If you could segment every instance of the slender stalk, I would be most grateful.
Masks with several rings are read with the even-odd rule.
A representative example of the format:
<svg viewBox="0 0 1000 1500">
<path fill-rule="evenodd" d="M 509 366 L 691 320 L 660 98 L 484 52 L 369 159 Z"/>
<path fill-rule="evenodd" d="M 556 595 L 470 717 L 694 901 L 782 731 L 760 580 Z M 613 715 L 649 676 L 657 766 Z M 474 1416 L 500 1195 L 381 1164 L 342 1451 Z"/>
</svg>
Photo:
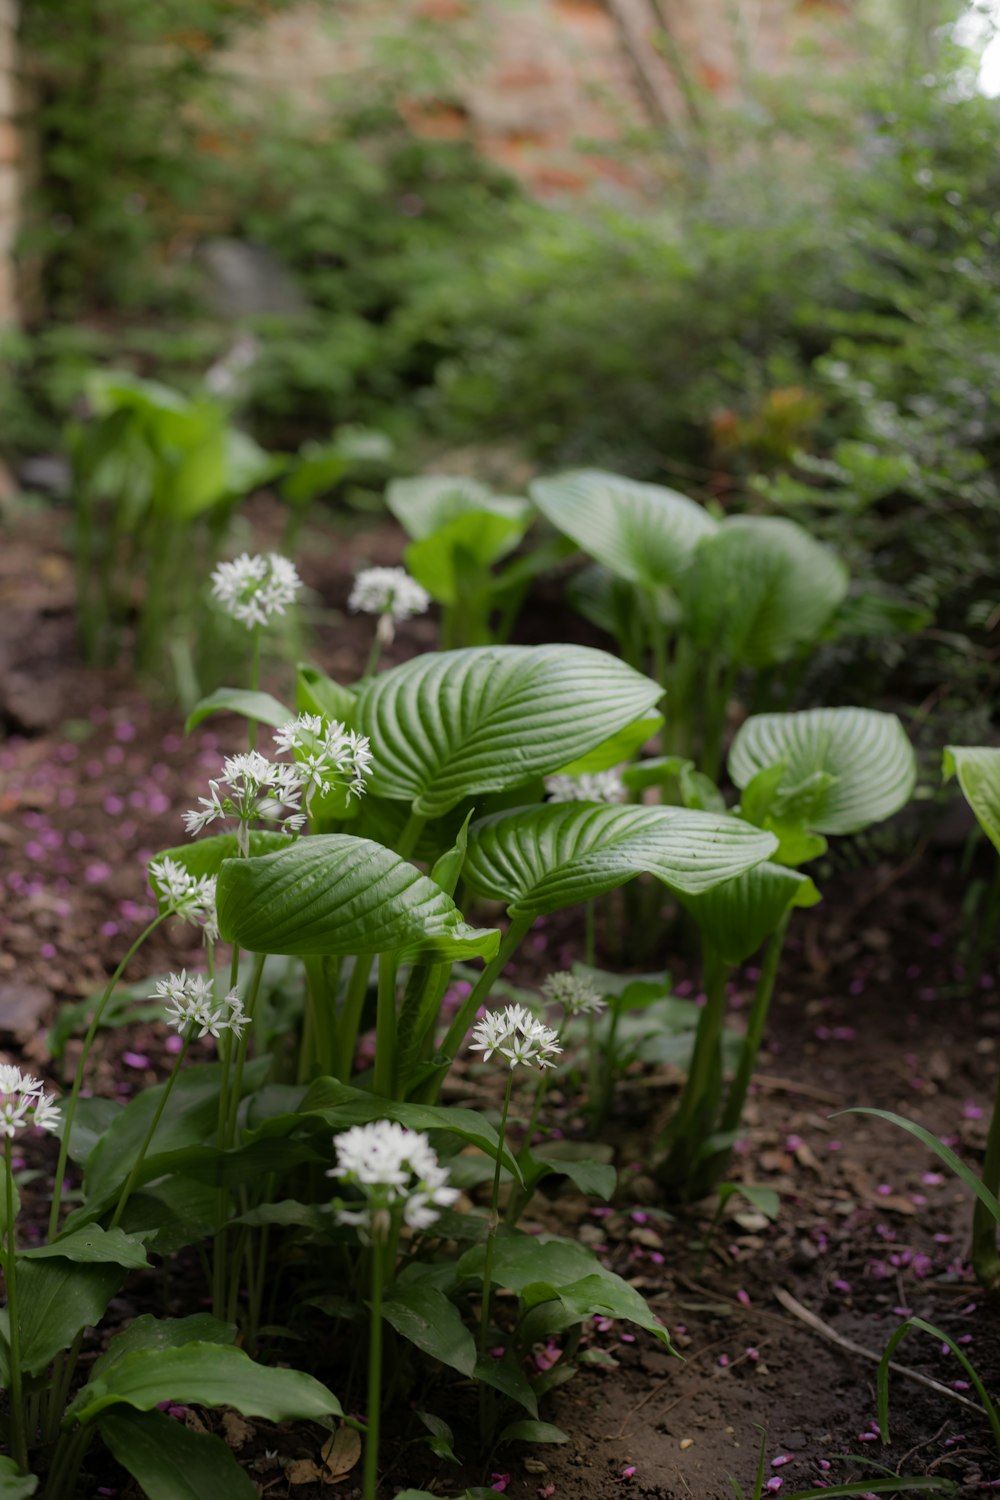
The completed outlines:
<svg viewBox="0 0 1000 1500">
<path fill-rule="evenodd" d="M 722 1133 L 735 1132 L 739 1127 L 751 1077 L 757 1061 L 785 941 L 791 910 L 785 913 L 777 927 L 767 941 L 760 975 L 749 1014 L 746 1034 L 719 1128 Z"/>
<path fill-rule="evenodd" d="M 372 961 L 370 955 L 356 955 L 348 984 L 337 1032 L 335 1076 L 343 1082 L 349 1082 L 351 1078 Z"/>
<path fill-rule="evenodd" d="M 384 953 L 379 956 L 376 1040 L 373 1086 L 374 1094 L 390 1099 L 395 1096 L 396 1074 L 396 989 L 398 958 L 392 953 Z"/>
<path fill-rule="evenodd" d="M 585 904 L 585 933 L 584 960 L 589 968 L 594 968 L 596 964 L 596 898 L 588 900 Z"/>
<path fill-rule="evenodd" d="M 231 1147 L 235 1140 L 237 1120 L 242 1094 L 242 1080 L 246 1057 L 253 1028 L 254 1015 L 266 954 L 256 954 L 244 1012 L 247 1023 L 237 1045 L 234 1075 L 230 1091 L 229 1114 L 227 1123 L 226 1144 Z"/>
<path fill-rule="evenodd" d="M 153 1139 L 192 1041 L 194 1028 L 190 1027 L 185 1036 L 183 1045 L 169 1076 L 138 1154 L 123 1188 L 110 1223 L 110 1228 L 115 1228 L 119 1223 L 130 1196 L 138 1179 L 146 1154 Z"/>
<path fill-rule="evenodd" d="M 16 1279 L 15 1220 L 15 1203 L 11 1145 L 10 1136 L 4 1136 L 6 1219 L 4 1270 L 6 1286 L 8 1319 L 9 1391 L 9 1435 L 12 1456 L 20 1473 L 28 1473 L 28 1460 L 20 1349 L 20 1335 Z"/>
<path fill-rule="evenodd" d="M 381 1397 L 383 1245 L 376 1239 L 372 1245 L 371 1268 L 371 1301 L 370 1308 L 367 1419 L 363 1475 L 363 1500 L 376 1500 L 378 1473 L 378 1459 Z"/>
<path fill-rule="evenodd" d="M 971 1262 L 976 1276 L 982 1285 L 992 1290 L 1000 1286 L 1000 1255 L 997 1244 L 998 1224 L 989 1208 L 977 1198 L 973 1213 Z M 982 1171 L 982 1181 L 995 1196 L 1000 1190 L 1000 1070 L 998 1070 L 996 1090 Z"/>
<path fill-rule="evenodd" d="M 76 1109 L 87 1063 L 105 1007 L 131 959 L 150 935 L 172 913 L 168 911 L 157 916 L 143 931 L 129 949 L 114 972 L 101 996 L 84 1039 L 64 1113 L 49 1221 L 48 1236 L 50 1240 L 54 1239 L 58 1230 L 61 1204 L 62 1189 Z"/>
<path fill-rule="evenodd" d="M 261 654 L 261 626 L 258 624 L 253 627 L 252 636 L 250 675 L 250 690 L 255 692 L 259 689 Z M 251 717 L 248 721 L 248 745 L 251 752 L 256 749 L 258 727 L 256 719 Z"/>
<path fill-rule="evenodd" d="M 396 852 L 402 859 L 410 859 L 426 823 L 426 818 L 412 810 L 396 844 Z"/>
<path fill-rule="evenodd" d="M 621 1016 L 621 1003 L 612 1003 L 608 1033 L 603 1054 L 599 1059 L 599 1087 L 597 1097 L 597 1106 L 594 1118 L 595 1128 L 601 1128 L 606 1120 L 610 1106 L 616 1071 L 616 1049 L 617 1033 Z"/>
<path fill-rule="evenodd" d="M 514 1068 L 509 1067 L 498 1135 L 499 1139 L 491 1194 L 490 1211 L 484 1263 L 478 1347 L 479 1357 L 484 1360 L 488 1357 L 492 1274 L 496 1235 L 499 1222 L 498 1207 L 500 1179 L 507 1121 L 511 1099 Z M 490 1387 L 480 1382 L 480 1404 L 481 1436 L 484 1444 L 488 1443 L 490 1435 L 488 1429 L 492 1406 Z"/>
<path fill-rule="evenodd" d="M 488 996 L 495 980 L 505 967 L 532 925 L 533 918 L 521 916 L 513 919 L 494 958 L 484 968 L 471 992 L 454 1018 L 443 1041 L 442 1050 L 448 1057 L 453 1057 L 466 1035 L 479 1007 Z M 434 1080 L 433 1095 L 437 1098 L 444 1075 Z"/>
<path fill-rule="evenodd" d="M 714 953 L 706 947 L 704 963 L 706 1002 L 699 1019 L 690 1067 L 678 1109 L 667 1130 L 666 1141 L 671 1149 L 658 1175 L 669 1186 L 685 1190 L 689 1182 L 693 1164 L 703 1137 L 710 1133 L 715 1104 L 712 1096 L 721 1073 L 720 1054 L 726 1002 L 725 985 L 729 967 Z"/>
<path fill-rule="evenodd" d="M 361 682 L 374 675 L 382 652 L 383 643 L 378 625 L 375 630 L 370 650 L 362 673 Z M 381 625 L 381 618 L 379 624 Z"/>
<path fill-rule="evenodd" d="M 212 1298 L 213 1314 L 220 1319 L 223 1315 L 226 1289 L 226 1250 L 227 1235 L 226 1226 L 228 1195 L 226 1188 L 220 1185 L 217 1197 L 217 1225 L 213 1238 L 212 1265 Z M 220 1060 L 222 1067 L 218 1104 L 216 1138 L 217 1149 L 221 1153 L 226 1149 L 229 1112 L 230 1083 L 234 1046 L 233 1033 L 227 1030 L 220 1052 Z M 232 950 L 230 969 L 230 991 L 238 985 L 241 949 L 235 943 Z"/>
</svg>

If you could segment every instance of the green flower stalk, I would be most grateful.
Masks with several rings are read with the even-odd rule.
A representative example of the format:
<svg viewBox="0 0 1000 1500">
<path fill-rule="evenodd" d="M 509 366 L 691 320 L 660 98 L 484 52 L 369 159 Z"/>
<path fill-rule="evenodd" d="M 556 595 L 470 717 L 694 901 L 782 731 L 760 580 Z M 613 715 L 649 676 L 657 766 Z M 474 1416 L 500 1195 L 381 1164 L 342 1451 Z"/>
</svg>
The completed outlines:
<svg viewBox="0 0 1000 1500">
<path fill-rule="evenodd" d="M 416 1231 L 428 1229 L 439 1217 L 438 1209 L 452 1205 L 459 1193 L 448 1185 L 448 1173 L 440 1164 L 425 1135 L 385 1119 L 349 1129 L 335 1138 L 337 1165 L 326 1174 L 357 1190 L 359 1197 L 349 1200 L 335 1199 L 333 1206 L 337 1222 L 356 1228 L 363 1243 L 370 1247 L 370 1314 L 367 1424 L 363 1476 L 363 1500 L 376 1500 L 381 1397 L 382 1331 L 382 1300 L 385 1283 L 392 1271 L 392 1250 L 403 1224 Z"/>
</svg>

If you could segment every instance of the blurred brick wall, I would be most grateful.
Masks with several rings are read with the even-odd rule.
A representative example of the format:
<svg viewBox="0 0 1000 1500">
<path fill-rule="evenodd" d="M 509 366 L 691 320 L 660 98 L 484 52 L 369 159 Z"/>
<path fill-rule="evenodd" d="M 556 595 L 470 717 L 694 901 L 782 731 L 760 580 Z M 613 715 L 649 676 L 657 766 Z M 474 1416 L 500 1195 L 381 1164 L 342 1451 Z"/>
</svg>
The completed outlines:
<svg viewBox="0 0 1000 1500">
<path fill-rule="evenodd" d="M 18 226 L 19 180 L 21 153 L 21 134 L 18 121 L 17 38 L 17 0 L 0 0 L 0 326 L 9 325 L 17 319 L 17 293 L 13 249 Z"/>
<path fill-rule="evenodd" d="M 724 96 L 737 96 L 746 57 L 762 72 L 780 72 L 802 31 L 853 11 L 855 0 L 311 0 L 300 5 L 247 34 L 226 58 L 226 70 L 243 92 L 285 92 L 307 109 L 323 111 L 331 82 L 343 85 L 356 77 L 360 91 L 381 48 L 406 49 L 410 27 L 419 24 L 425 46 L 437 27 L 446 41 L 460 31 L 469 41 L 469 61 L 439 98 L 426 90 L 403 104 L 413 125 L 426 135 L 468 138 L 543 195 L 597 185 L 639 187 L 634 170 L 616 156 L 615 144 L 634 125 L 683 126 L 687 117 L 682 73 L 694 85 Z M 668 22 L 679 66 L 671 66 L 655 45 L 656 13 Z"/>
</svg>

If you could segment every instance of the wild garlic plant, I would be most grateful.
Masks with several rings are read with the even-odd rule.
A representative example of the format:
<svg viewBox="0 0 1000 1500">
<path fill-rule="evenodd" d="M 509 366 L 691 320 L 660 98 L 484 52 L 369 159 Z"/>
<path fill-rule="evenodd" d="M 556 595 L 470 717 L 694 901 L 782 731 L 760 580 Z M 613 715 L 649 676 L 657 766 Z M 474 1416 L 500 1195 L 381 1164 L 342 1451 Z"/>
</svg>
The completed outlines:
<svg viewBox="0 0 1000 1500">
<path fill-rule="evenodd" d="M 427 590 L 400 567 L 371 567 L 357 572 L 348 600 L 348 610 L 377 616 L 377 623 L 370 652 L 362 675 L 364 679 L 375 673 L 382 650 L 394 642 L 397 623 L 425 613 L 430 606 L 431 598 Z"/>
</svg>

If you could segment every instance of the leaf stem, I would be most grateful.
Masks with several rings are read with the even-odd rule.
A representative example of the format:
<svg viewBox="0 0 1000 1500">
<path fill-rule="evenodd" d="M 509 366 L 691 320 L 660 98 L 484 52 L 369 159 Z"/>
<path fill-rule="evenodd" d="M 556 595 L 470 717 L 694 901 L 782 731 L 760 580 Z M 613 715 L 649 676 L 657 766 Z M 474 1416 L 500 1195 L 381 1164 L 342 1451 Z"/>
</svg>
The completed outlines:
<svg viewBox="0 0 1000 1500">
<path fill-rule="evenodd" d="M 15 1203 L 11 1143 L 10 1136 L 4 1136 L 6 1230 L 5 1237 L 4 1271 L 7 1297 L 10 1396 L 9 1409 L 9 1432 L 12 1457 L 21 1473 L 28 1473 L 28 1460 L 22 1378 L 17 1290 L 15 1235 Z"/>
<path fill-rule="evenodd" d="M 191 1025 L 185 1035 L 183 1045 L 164 1087 L 148 1129 L 134 1163 L 120 1195 L 109 1227 L 113 1229 L 118 1226 L 126 1205 L 138 1179 L 145 1157 L 158 1127 L 181 1067 L 185 1059 L 193 1037 L 194 1029 Z"/>
<path fill-rule="evenodd" d="M 485 1250 L 478 1344 L 479 1357 L 484 1360 L 488 1357 L 492 1272 L 496 1237 L 499 1221 L 498 1208 L 499 1190 L 507 1121 L 512 1092 L 514 1068 L 510 1066 L 508 1073 L 498 1135 L 499 1139 L 491 1195 L 488 1231 Z M 482 1441 L 487 1444 L 491 1435 L 488 1431 L 492 1406 L 492 1393 L 485 1383 L 480 1383 L 480 1412 Z"/>
<path fill-rule="evenodd" d="M 376 1037 L 373 1088 L 375 1094 L 390 1099 L 395 1098 L 396 1076 L 396 988 L 398 956 L 390 952 L 379 954 Z"/>
<path fill-rule="evenodd" d="M 372 1246 L 371 1267 L 371 1290 L 367 1416 L 363 1477 L 363 1500 L 377 1500 L 378 1460 L 381 1394 L 383 1248 L 379 1240 L 375 1239 Z"/>
</svg>

